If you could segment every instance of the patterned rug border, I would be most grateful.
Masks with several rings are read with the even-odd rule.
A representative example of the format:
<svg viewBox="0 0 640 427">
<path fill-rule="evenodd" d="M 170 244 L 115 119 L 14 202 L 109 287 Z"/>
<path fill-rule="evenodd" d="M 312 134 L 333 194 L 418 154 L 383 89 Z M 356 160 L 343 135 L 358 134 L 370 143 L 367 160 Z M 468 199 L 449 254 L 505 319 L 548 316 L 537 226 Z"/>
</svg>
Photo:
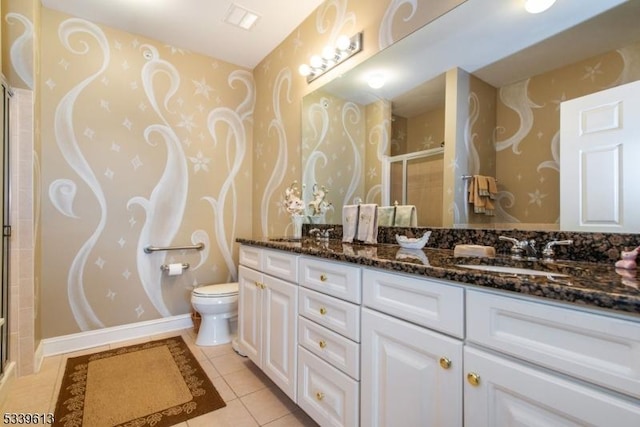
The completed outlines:
<svg viewBox="0 0 640 427">
<path fill-rule="evenodd" d="M 74 357 L 67 359 L 64 375 L 56 403 L 54 427 L 79 427 L 83 425 L 83 421 L 87 375 L 89 363 L 93 361 L 163 346 L 167 346 L 191 393 L 192 400 L 137 419 L 131 420 L 119 425 L 123 427 L 142 427 L 146 426 L 161 427 L 168 427 L 206 413 L 225 407 L 225 403 L 209 379 L 206 373 L 181 336 L 167 338 Z"/>
</svg>

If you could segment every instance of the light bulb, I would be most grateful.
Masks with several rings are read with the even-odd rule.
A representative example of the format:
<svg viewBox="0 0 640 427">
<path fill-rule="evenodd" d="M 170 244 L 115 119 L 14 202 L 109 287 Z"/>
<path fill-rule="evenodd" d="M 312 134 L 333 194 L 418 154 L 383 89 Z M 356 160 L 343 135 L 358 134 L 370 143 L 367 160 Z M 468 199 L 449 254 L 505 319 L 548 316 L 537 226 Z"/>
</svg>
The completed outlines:
<svg viewBox="0 0 640 427">
<path fill-rule="evenodd" d="M 325 46 L 322 52 L 322 57 L 328 60 L 334 60 L 336 56 L 336 53 L 334 48 L 330 46 Z"/>
<path fill-rule="evenodd" d="M 336 47 L 341 51 L 346 51 L 350 48 L 351 44 L 351 41 L 349 37 L 345 35 L 340 35 L 342 36 L 339 36 L 336 42 Z"/>
<path fill-rule="evenodd" d="M 312 68 L 322 68 L 324 63 L 321 57 L 316 55 L 315 55 L 310 58 L 310 64 Z"/>
<path fill-rule="evenodd" d="M 298 70 L 301 75 L 306 77 L 310 75 L 312 71 L 310 66 L 306 64 L 301 64 Z"/>
<path fill-rule="evenodd" d="M 368 78 L 367 82 L 370 87 L 374 89 L 378 89 L 384 86 L 386 80 L 384 76 L 379 73 L 375 73 L 377 74 L 373 74 Z"/>
<path fill-rule="evenodd" d="M 543 12 L 549 8 L 554 4 L 556 0 L 525 0 L 525 10 L 530 13 L 534 14 Z"/>
</svg>

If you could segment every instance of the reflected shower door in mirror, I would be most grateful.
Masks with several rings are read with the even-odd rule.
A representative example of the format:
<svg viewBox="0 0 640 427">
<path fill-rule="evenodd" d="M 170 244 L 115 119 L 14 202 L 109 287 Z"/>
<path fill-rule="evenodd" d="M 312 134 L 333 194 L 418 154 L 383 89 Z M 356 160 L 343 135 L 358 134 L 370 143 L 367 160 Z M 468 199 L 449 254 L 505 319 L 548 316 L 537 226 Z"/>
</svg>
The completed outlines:
<svg viewBox="0 0 640 427">
<path fill-rule="evenodd" d="M 412 205 L 416 207 L 417 215 L 417 223 L 422 226 L 443 227 L 443 183 L 444 149 L 436 149 L 389 158 L 390 168 L 390 200 L 399 205 Z"/>
<path fill-rule="evenodd" d="M 423 136 L 409 152 L 436 148 L 445 140 L 443 174 L 443 226 L 558 229 L 562 202 L 559 189 L 562 171 L 559 165 L 560 133 L 559 106 L 561 102 L 640 79 L 640 1 L 606 0 L 591 2 L 564 0 L 542 14 L 531 15 L 518 8 L 509 0 L 467 0 L 455 9 L 380 52 L 322 87 L 321 91 L 359 105 L 361 113 L 371 103 L 385 100 L 391 106 L 388 117 L 415 117 L 398 111 L 406 106 L 441 97 L 445 100 L 445 136 L 430 138 Z M 398 155 L 396 134 L 377 133 L 382 137 L 373 138 L 365 132 L 376 127 L 394 133 L 389 123 L 375 123 L 367 115 L 363 141 L 366 160 L 360 163 L 360 177 L 365 183 L 350 194 L 352 198 L 359 192 L 363 200 L 375 200 L 380 179 L 387 171 L 382 170 L 384 155 Z M 461 176 L 476 174 L 494 176 L 499 183 L 494 216 L 476 214 L 466 201 L 466 183 Z M 323 150 L 336 176 L 352 176 L 355 166 L 343 144 L 335 151 Z M 366 86 L 366 77 L 375 71 L 387 73 L 387 84 L 376 91 Z M 443 93 L 417 93 L 413 89 L 439 79 L 441 83 L 432 85 Z M 303 159 L 308 159 L 312 146 L 305 144 L 302 151 Z M 336 123 L 342 125 L 340 116 L 325 122 L 331 127 Z M 389 193 L 392 189 L 381 187 L 381 193 Z M 382 198 L 383 205 L 395 200 Z M 307 119 L 303 115 L 303 128 Z"/>
</svg>

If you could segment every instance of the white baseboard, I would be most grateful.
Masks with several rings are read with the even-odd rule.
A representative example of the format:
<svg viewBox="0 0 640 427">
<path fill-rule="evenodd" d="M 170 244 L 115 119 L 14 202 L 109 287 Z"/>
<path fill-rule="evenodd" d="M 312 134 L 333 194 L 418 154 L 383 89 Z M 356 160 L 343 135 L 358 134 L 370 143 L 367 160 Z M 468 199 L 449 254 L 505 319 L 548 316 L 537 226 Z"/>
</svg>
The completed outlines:
<svg viewBox="0 0 640 427">
<path fill-rule="evenodd" d="M 66 353 L 109 344 L 117 342 L 135 339 L 172 331 L 193 328 L 193 323 L 190 314 L 186 314 L 131 324 L 112 327 L 51 338 L 42 339 L 42 353 L 44 357 L 59 354 Z"/>
<path fill-rule="evenodd" d="M 34 372 L 39 372 L 43 362 L 44 358 L 43 348 L 43 344 L 42 340 L 40 340 L 34 354 Z"/>
</svg>

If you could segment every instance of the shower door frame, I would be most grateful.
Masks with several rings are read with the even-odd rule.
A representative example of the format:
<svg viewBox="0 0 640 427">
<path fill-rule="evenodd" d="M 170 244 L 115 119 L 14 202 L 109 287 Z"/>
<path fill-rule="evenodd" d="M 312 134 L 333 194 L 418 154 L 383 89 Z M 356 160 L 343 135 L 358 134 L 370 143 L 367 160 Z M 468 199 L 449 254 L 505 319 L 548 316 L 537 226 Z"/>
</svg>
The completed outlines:
<svg viewBox="0 0 640 427">
<path fill-rule="evenodd" d="M 0 379 L 4 376 L 7 363 L 9 360 L 9 311 L 10 267 L 9 269 L 11 228 L 10 221 L 11 198 L 10 183 L 10 122 L 9 118 L 10 106 L 10 99 L 13 95 L 10 86 L 2 74 L 0 74 L 0 86 L 2 90 L 2 101 L 3 105 L 2 116 L 2 172 L 2 185 L 0 189 L 2 193 L 2 249 L 0 255 L 0 278 L 1 282 L 0 287 Z"/>
</svg>

